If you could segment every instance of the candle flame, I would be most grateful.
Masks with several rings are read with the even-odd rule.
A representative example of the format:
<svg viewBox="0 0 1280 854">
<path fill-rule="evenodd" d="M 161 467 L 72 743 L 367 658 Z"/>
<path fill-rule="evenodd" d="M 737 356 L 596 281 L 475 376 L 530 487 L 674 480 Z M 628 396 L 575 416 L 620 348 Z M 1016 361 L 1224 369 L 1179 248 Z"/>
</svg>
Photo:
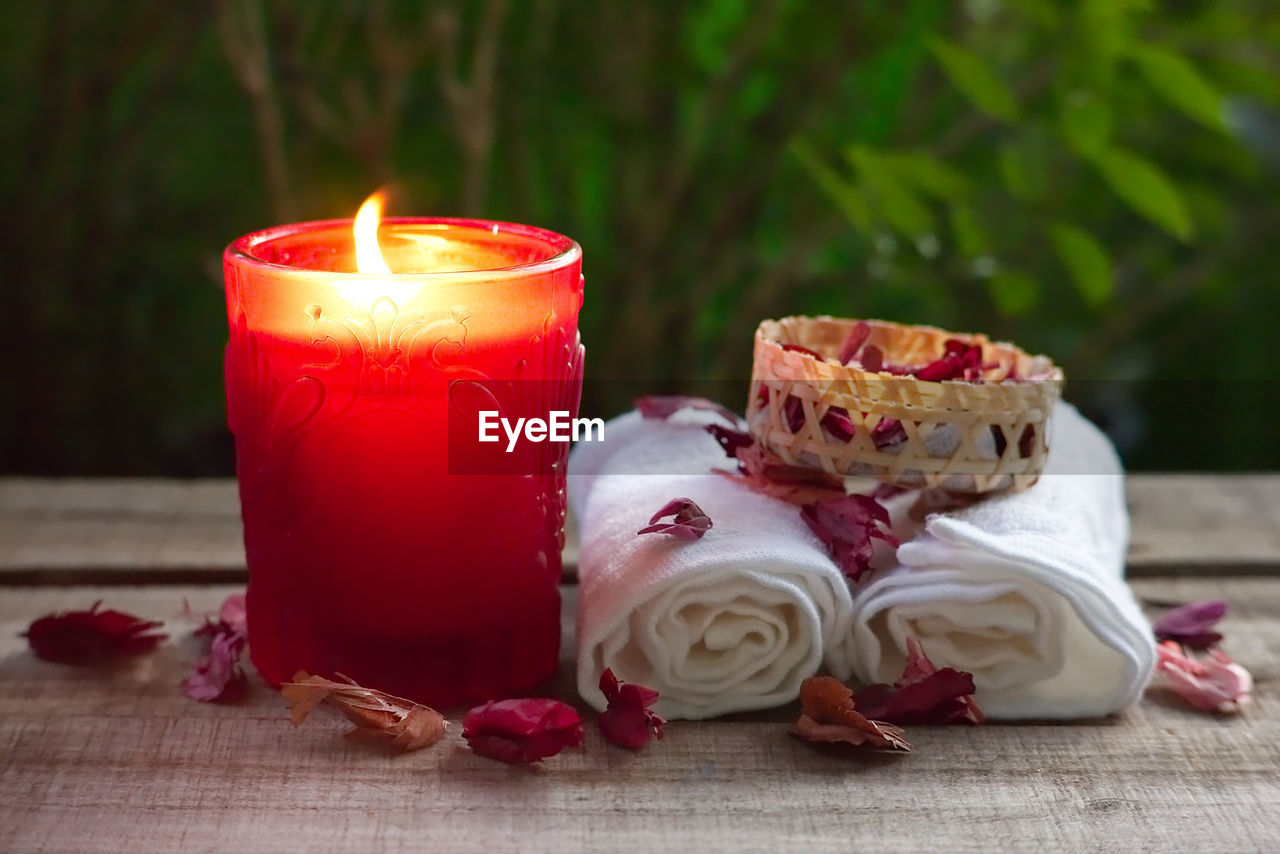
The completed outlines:
<svg viewBox="0 0 1280 854">
<path fill-rule="evenodd" d="M 353 230 L 356 253 L 357 270 L 361 273 L 390 274 L 390 270 L 382 255 L 378 241 L 377 232 L 380 223 L 384 201 L 382 192 L 378 191 L 371 195 L 360 207 L 353 224 Z"/>
</svg>

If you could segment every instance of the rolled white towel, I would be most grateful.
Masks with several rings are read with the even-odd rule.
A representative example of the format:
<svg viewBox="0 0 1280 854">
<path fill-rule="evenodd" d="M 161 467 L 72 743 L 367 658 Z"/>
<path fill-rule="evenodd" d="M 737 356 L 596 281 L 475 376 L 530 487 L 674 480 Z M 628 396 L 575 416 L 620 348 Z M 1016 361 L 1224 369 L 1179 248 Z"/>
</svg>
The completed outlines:
<svg viewBox="0 0 1280 854">
<path fill-rule="evenodd" d="M 773 707 L 797 698 L 802 680 L 820 670 L 824 658 L 835 673 L 847 674 L 851 668 L 851 598 L 843 576 L 792 505 L 754 492 L 710 470 L 733 467 L 714 439 L 701 428 L 716 416 L 686 410 L 666 421 L 646 420 L 633 412 L 606 423 L 603 443 L 583 443 L 569 457 L 569 496 L 580 530 L 577 684 L 581 696 L 600 710 L 606 705 L 598 686 L 602 670 L 611 667 L 619 678 L 647 685 L 662 694 L 655 711 L 669 718 L 702 719 L 737 711 Z M 690 497 L 711 517 L 714 526 L 698 541 L 686 541 L 660 534 L 636 535 L 654 512 L 675 497 Z"/>
<path fill-rule="evenodd" d="M 1122 575 L 1129 531 L 1120 461 L 1107 438 L 1072 407 L 1061 403 L 1053 416 L 1051 451 L 1044 474 L 1034 488 L 985 500 L 963 510 L 928 517 L 923 530 L 896 550 L 897 565 L 877 573 L 854 593 L 854 671 L 868 682 L 891 682 L 902 673 L 907 636 L 916 636 L 933 663 L 973 673 L 978 704 L 989 717 L 1007 719 L 1092 717 L 1116 712 L 1137 700 L 1154 670 L 1156 655 L 1151 631 Z"/>
</svg>

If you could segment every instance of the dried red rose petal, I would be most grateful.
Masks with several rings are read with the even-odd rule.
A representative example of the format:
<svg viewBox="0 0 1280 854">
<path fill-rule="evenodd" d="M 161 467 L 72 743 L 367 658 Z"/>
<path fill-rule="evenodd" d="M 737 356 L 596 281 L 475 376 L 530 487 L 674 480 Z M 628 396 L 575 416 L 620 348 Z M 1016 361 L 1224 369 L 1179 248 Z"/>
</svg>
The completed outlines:
<svg viewBox="0 0 1280 854">
<path fill-rule="evenodd" d="M 72 664 L 82 664 L 104 659 L 132 656 L 149 652 L 167 638 L 167 634 L 151 632 L 164 624 L 159 621 L 151 621 L 129 614 L 113 610 L 99 611 L 100 600 L 86 611 L 70 611 L 48 615 L 34 621 L 24 634 L 36 656 L 49 661 Z"/>
<path fill-rule="evenodd" d="M 839 407 L 831 407 L 826 412 L 820 422 L 824 429 L 834 438 L 839 441 L 849 441 L 856 431 L 856 427 L 847 410 Z"/>
<path fill-rule="evenodd" d="M 902 729 L 889 723 L 869 719 L 857 711 L 852 691 L 833 677 L 820 676 L 805 679 L 802 683 L 800 697 L 802 712 L 791 731 L 793 735 L 814 742 L 840 742 L 852 745 L 907 752 L 911 749 Z"/>
<path fill-rule="evenodd" d="M 982 359 L 982 347 L 978 344 L 969 344 L 958 339 L 948 339 L 944 344 L 944 355 L 915 371 L 914 375 L 921 380 L 938 382 L 947 380 L 962 379 L 969 381 L 980 381 L 984 371 L 998 366 L 998 363 L 985 363 Z"/>
<path fill-rule="evenodd" d="M 860 355 L 860 362 L 863 369 L 869 372 L 881 372 L 884 368 L 884 362 L 883 353 L 880 348 L 874 345 L 867 345 L 863 349 Z"/>
<path fill-rule="evenodd" d="M 478 754 L 511 764 L 528 764 L 555 755 L 565 748 L 581 745 L 585 735 L 581 717 L 573 708 L 557 700 L 542 698 L 497 700 L 471 709 L 464 718 L 463 735 L 472 750 Z"/>
<path fill-rule="evenodd" d="M 821 356 L 813 350 L 799 345 L 789 344 L 782 344 L 781 347 L 784 351 L 790 351 L 799 352 L 803 354 L 819 360 L 824 360 L 824 357 Z"/>
<path fill-rule="evenodd" d="M 880 539 L 894 546 L 899 545 L 899 541 L 888 528 L 890 521 L 888 511 L 873 498 L 865 495 L 849 495 L 819 501 L 802 506 L 801 516 L 811 529 L 826 546 L 842 572 L 855 581 L 871 569 L 870 562 L 874 555 L 873 539 Z"/>
<path fill-rule="evenodd" d="M 802 399 L 789 395 L 784 404 L 784 410 L 783 414 L 789 430 L 792 434 L 798 433 L 804 423 L 805 418 Z"/>
<path fill-rule="evenodd" d="M 953 724 L 962 723 L 981 724 L 985 719 L 972 696 L 975 690 L 972 674 L 950 668 L 937 668 L 927 657 L 915 637 L 908 637 L 908 656 L 902 677 L 893 685 L 879 683 L 868 686 L 856 693 L 855 703 L 867 716 L 901 724 Z"/>
<path fill-rule="evenodd" d="M 1158 671 L 1166 675 L 1169 687 L 1190 704 L 1204 711 L 1225 714 L 1239 713 L 1242 707 L 1250 702 L 1253 683 L 1251 674 L 1219 649 L 1212 649 L 1208 659 L 1195 659 L 1188 657 L 1182 647 L 1173 641 L 1165 641 L 1157 646 L 1159 660 Z"/>
<path fill-rule="evenodd" d="M 718 424 L 708 424 L 703 427 L 709 434 L 713 436 L 730 458 L 736 458 L 739 449 L 744 449 L 752 445 L 754 440 L 750 434 L 743 431 L 725 427 Z"/>
<path fill-rule="evenodd" d="M 715 412 L 735 426 L 739 424 L 740 420 L 736 413 L 719 403 L 700 397 L 680 395 L 652 395 L 635 399 L 634 406 L 645 419 L 667 419 L 682 409 L 691 409 Z"/>
<path fill-rule="evenodd" d="M 247 677 L 239 665 L 239 660 L 244 647 L 244 637 L 238 634 L 218 633 L 212 639 L 209 656 L 196 663 L 193 674 L 184 681 L 182 687 L 183 693 L 190 698 L 203 702 L 231 702 L 243 697 L 247 687 Z"/>
<path fill-rule="evenodd" d="M 651 737 L 663 738 L 665 720 L 650 709 L 660 696 L 658 691 L 632 683 L 620 682 L 611 669 L 606 668 L 601 676 L 599 686 L 608 703 L 606 710 L 599 717 L 598 724 L 605 739 L 614 744 L 629 749 L 638 749 L 648 743 Z"/>
<path fill-rule="evenodd" d="M 1174 608 L 1153 623 L 1153 629 L 1158 641 L 1174 641 L 1193 649 L 1206 649 L 1222 640 L 1222 635 L 1212 629 L 1227 612 L 1227 601 L 1220 599 L 1194 602 Z"/>
<path fill-rule="evenodd" d="M 908 436 L 901 422 L 896 419 L 882 418 L 872 430 L 872 440 L 877 450 L 882 450 L 905 442 Z"/>
<path fill-rule="evenodd" d="M 1034 425 L 1029 424 L 1024 427 L 1023 433 L 1020 436 L 1018 446 L 1020 457 L 1025 458 L 1030 457 L 1034 449 L 1034 445 L 1036 436 Z"/>
<path fill-rule="evenodd" d="M 639 530 L 636 534 L 663 533 L 687 540 L 698 540 L 713 526 L 712 520 L 691 498 L 674 498 L 657 511 L 651 518 L 648 526 Z M 666 523 L 661 523 L 657 520 L 671 516 L 673 521 Z"/>
<path fill-rule="evenodd" d="M 299 726 L 321 702 L 328 703 L 356 726 L 345 737 L 375 741 L 406 752 L 429 746 L 443 738 L 448 726 L 447 721 L 435 710 L 408 700 L 361 686 L 346 677 L 341 683 L 298 670 L 291 681 L 281 684 L 281 693 L 290 704 L 291 719 L 294 726 Z"/>
<path fill-rule="evenodd" d="M 851 329 L 838 352 L 837 359 L 843 365 L 847 365 L 856 358 L 870 334 L 870 327 L 865 321 L 859 321 Z"/>
</svg>

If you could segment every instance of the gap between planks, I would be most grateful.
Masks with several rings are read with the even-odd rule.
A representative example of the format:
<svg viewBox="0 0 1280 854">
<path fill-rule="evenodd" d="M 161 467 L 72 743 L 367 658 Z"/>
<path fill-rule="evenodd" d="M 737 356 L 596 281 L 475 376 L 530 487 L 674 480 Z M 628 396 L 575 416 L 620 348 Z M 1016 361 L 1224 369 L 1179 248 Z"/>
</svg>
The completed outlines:
<svg viewBox="0 0 1280 854">
<path fill-rule="evenodd" d="M 235 583 L 246 578 L 236 483 L 230 479 L 185 481 L 161 479 L 68 479 L 0 478 L 0 584 L 13 585 Z M 1136 475 L 1126 478 L 1133 530 L 1127 568 L 1131 577 L 1280 574 L 1280 475 Z M 576 575 L 577 542 L 570 524 L 564 556 L 565 580 L 572 581 Z"/>
</svg>

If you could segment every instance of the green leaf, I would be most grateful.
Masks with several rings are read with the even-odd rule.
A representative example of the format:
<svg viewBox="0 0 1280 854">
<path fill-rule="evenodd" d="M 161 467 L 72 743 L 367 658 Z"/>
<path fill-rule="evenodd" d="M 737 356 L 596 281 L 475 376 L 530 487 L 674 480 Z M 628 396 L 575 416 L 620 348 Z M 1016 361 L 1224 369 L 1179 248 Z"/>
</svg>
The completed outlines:
<svg viewBox="0 0 1280 854">
<path fill-rule="evenodd" d="M 1107 302 L 1113 290 L 1113 271 L 1111 261 L 1105 249 L 1091 234 L 1076 226 L 1063 222 L 1055 222 L 1049 226 L 1049 235 L 1059 258 L 1071 276 L 1085 302 L 1092 306 L 1097 307 Z"/>
<path fill-rule="evenodd" d="M 997 153 L 997 164 L 1005 187 L 1016 197 L 1025 201 L 1034 201 L 1042 197 L 1048 187 L 1048 153 L 1040 141 L 1027 135 L 1001 145 Z"/>
<path fill-rule="evenodd" d="M 953 85 L 981 110 L 997 118 L 1012 122 L 1017 119 L 1018 109 L 1012 93 L 1004 83 L 978 54 L 954 44 L 940 39 L 932 39 L 929 44 L 930 49 Z"/>
<path fill-rule="evenodd" d="M 1055 30 L 1060 22 L 1060 17 L 1057 9 L 1052 0 L 1011 0 L 1010 5 L 1018 8 L 1022 14 L 1047 30 Z"/>
<path fill-rule="evenodd" d="M 1215 130 L 1223 130 L 1222 113 L 1222 100 L 1219 93 L 1184 56 L 1164 48 L 1152 45 L 1141 45 L 1128 52 L 1152 89 L 1171 105 L 1193 119 Z"/>
<path fill-rule="evenodd" d="M 987 281 L 989 293 L 996 308 L 1002 314 L 1008 316 L 1017 316 L 1025 313 L 1035 306 L 1038 299 L 1038 288 L 1036 282 L 1027 275 L 1014 272 L 1002 272 L 994 275 Z"/>
<path fill-rule="evenodd" d="M 1064 138 L 1073 149 L 1083 154 L 1096 153 L 1105 147 L 1111 134 L 1112 118 L 1109 105 L 1092 93 L 1084 91 L 1074 91 L 1067 96 L 1061 108 L 1060 125 Z"/>
<path fill-rule="evenodd" d="M 894 170 L 891 159 L 865 146 L 854 145 L 847 148 L 846 155 L 858 172 L 861 185 L 868 191 L 874 206 L 875 214 L 903 236 L 913 239 L 933 230 L 934 218 L 929 208 L 917 199 L 910 187 Z"/>
<path fill-rule="evenodd" d="M 977 220 L 972 208 L 965 204 L 957 204 L 950 207 L 950 222 L 953 235 L 957 246 L 966 257 L 973 258 L 987 253 L 990 245 L 990 241 Z"/>
<path fill-rule="evenodd" d="M 873 219 L 866 199 L 858 188 L 846 180 L 820 158 L 808 143 L 802 140 L 794 140 L 789 146 L 789 151 L 813 178 L 818 187 L 830 197 L 855 229 L 864 233 L 870 232 L 873 227 Z"/>
<path fill-rule="evenodd" d="M 1193 228 L 1189 213 L 1180 193 L 1168 177 L 1152 163 L 1130 152 L 1115 147 L 1092 154 L 1092 162 L 1115 193 L 1131 208 L 1168 232 L 1184 241 L 1190 238 Z"/>
<path fill-rule="evenodd" d="M 939 199 L 948 201 L 966 197 L 971 191 L 971 183 L 964 173 L 933 156 L 920 153 L 907 153 L 892 156 L 891 163 L 894 169 L 909 180 L 921 190 Z"/>
<path fill-rule="evenodd" d="M 688 54 L 704 74 L 713 75 L 725 66 L 729 61 L 734 38 L 749 10 L 748 5 L 738 0 L 708 0 L 695 6 L 683 20 L 683 34 Z"/>
<path fill-rule="evenodd" d="M 1118 58 L 1130 36 L 1131 29 L 1128 19 L 1130 11 L 1125 3 L 1114 0 L 1080 0 L 1077 6 L 1078 24 L 1090 47 L 1100 63 L 1109 65 Z"/>
</svg>

